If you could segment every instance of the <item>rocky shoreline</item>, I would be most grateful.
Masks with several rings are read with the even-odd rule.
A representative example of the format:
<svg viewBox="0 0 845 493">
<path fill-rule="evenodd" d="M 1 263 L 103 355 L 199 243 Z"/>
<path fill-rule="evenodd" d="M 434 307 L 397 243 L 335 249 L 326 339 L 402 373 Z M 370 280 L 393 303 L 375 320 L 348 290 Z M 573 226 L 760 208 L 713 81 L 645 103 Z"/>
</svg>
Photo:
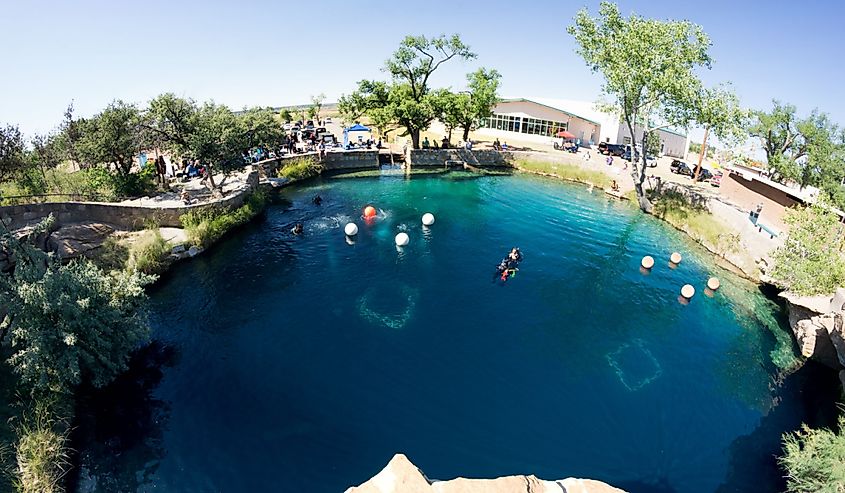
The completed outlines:
<svg viewBox="0 0 845 493">
<path fill-rule="evenodd" d="M 346 493 L 507 493 L 518 491 L 528 493 L 626 493 L 625 491 L 595 480 L 575 478 L 569 478 L 558 480 L 542 480 L 532 475 L 521 475 L 501 477 L 493 479 L 475 479 L 459 478 L 443 481 L 431 480 L 403 454 L 396 454 L 382 471 L 361 485 L 347 489 Z"/>
</svg>

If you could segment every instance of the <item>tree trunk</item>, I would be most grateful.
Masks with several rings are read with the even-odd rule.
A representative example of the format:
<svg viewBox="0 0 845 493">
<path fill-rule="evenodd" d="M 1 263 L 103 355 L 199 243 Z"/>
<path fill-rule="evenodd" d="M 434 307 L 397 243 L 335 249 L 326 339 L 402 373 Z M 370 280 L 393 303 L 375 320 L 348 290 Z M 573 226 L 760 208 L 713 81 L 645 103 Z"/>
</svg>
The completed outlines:
<svg viewBox="0 0 845 493">
<path fill-rule="evenodd" d="M 420 149 L 420 130 L 418 129 L 409 129 L 409 132 L 411 136 L 412 140 L 412 148 L 416 150 Z"/>
<path fill-rule="evenodd" d="M 463 127 L 463 141 L 466 142 L 468 141 L 470 129 L 471 125 L 467 125 Z"/>
<path fill-rule="evenodd" d="M 709 126 L 705 127 L 705 131 L 702 144 L 698 162 L 697 166 L 696 166 L 693 178 L 693 183 L 696 183 L 698 179 L 704 156 L 706 153 L 707 140 L 709 132 Z"/>
<path fill-rule="evenodd" d="M 631 174 L 639 206 L 643 212 L 650 213 L 652 209 L 652 205 L 646 196 L 642 185 L 645 177 L 645 165 L 641 173 L 638 168 L 639 159 L 636 155 L 636 140 L 633 126 L 630 119 L 625 119 L 631 136 L 632 147 L 631 150 L 632 155 L 631 168 Z M 643 155 L 645 151 L 645 140 L 647 136 L 644 130 L 642 142 Z"/>
<path fill-rule="evenodd" d="M 450 143 L 451 142 L 452 134 L 452 130 L 454 130 L 450 127 L 448 128 L 447 139 Z"/>
</svg>

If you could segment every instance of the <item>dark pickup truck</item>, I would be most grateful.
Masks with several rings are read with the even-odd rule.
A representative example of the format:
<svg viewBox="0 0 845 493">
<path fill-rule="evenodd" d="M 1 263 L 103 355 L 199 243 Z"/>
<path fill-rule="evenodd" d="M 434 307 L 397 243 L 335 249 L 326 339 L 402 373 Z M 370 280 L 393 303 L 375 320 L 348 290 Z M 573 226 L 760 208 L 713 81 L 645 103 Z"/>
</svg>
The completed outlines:
<svg viewBox="0 0 845 493">
<path fill-rule="evenodd" d="M 602 142 L 598 146 L 599 153 L 607 155 L 619 156 L 623 156 L 626 150 L 624 145 L 620 144 L 613 144 Z"/>
</svg>

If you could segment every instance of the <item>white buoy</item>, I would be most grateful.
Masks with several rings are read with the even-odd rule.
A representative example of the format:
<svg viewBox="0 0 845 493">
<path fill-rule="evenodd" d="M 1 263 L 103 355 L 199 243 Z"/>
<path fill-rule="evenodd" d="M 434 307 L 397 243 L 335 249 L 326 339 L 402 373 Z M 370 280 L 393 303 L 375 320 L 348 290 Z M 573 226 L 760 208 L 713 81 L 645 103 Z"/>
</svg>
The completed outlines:
<svg viewBox="0 0 845 493">
<path fill-rule="evenodd" d="M 654 261 L 653 257 L 649 256 L 644 256 L 641 262 L 641 266 L 646 269 L 651 269 L 654 265 Z"/>
<path fill-rule="evenodd" d="M 351 222 L 346 224 L 344 231 L 347 236 L 353 236 L 357 235 L 358 231 L 358 226 L 354 223 Z"/>
<path fill-rule="evenodd" d="M 718 290 L 720 286 L 720 282 L 718 278 L 714 277 L 710 277 L 707 282 L 707 286 L 710 290 L 714 291 Z"/>
<path fill-rule="evenodd" d="M 422 224 L 425 226 L 429 226 L 433 225 L 435 221 L 435 216 L 431 213 L 425 213 L 422 217 Z"/>
<path fill-rule="evenodd" d="M 670 261 L 675 264 L 679 264 L 682 260 L 682 257 L 680 253 L 676 252 L 673 252 L 670 257 Z"/>
<path fill-rule="evenodd" d="M 399 232 L 395 237 L 395 242 L 397 246 L 405 246 L 409 244 L 409 238 L 408 234 L 404 232 Z"/>
<path fill-rule="evenodd" d="M 685 284 L 681 289 L 681 294 L 684 298 L 689 299 L 690 299 L 694 296 L 695 292 L 695 288 L 691 285 L 689 284 Z"/>
</svg>

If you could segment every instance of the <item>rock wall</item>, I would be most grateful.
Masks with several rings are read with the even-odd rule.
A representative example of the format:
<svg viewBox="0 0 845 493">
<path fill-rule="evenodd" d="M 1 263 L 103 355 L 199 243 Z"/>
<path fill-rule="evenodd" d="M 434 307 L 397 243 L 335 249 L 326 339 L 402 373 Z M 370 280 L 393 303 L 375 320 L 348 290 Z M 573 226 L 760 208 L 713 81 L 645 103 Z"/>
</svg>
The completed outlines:
<svg viewBox="0 0 845 493">
<path fill-rule="evenodd" d="M 508 152 L 501 152 L 489 149 L 469 151 L 465 149 L 420 149 L 420 150 L 408 150 L 408 161 L 411 166 L 424 167 L 444 167 L 447 160 L 448 161 L 466 162 L 473 166 L 510 166 L 513 159 L 512 154 Z"/>
<path fill-rule="evenodd" d="M 820 362 L 834 369 L 840 370 L 840 379 L 845 378 L 845 334 L 845 289 L 841 288 L 836 291 L 833 297 L 827 296 L 801 297 L 785 291 L 779 295 L 787 301 L 790 325 L 803 356 Z"/>
<path fill-rule="evenodd" d="M 377 169 L 379 164 L 378 159 L 378 150 L 363 151 L 328 152 L 323 161 L 323 167 L 327 170 L 352 169 Z"/>
<path fill-rule="evenodd" d="M 11 230 L 23 228 L 52 214 L 56 218 L 58 225 L 87 222 L 103 223 L 130 230 L 141 229 L 148 220 L 154 220 L 162 227 L 181 227 L 180 217 L 187 212 L 213 207 L 237 207 L 242 205 L 249 192 L 258 184 L 258 171 L 252 171 L 247 178 L 248 188 L 224 198 L 195 205 L 172 207 L 155 207 L 116 203 L 88 202 L 53 202 L 0 207 L 0 217 Z"/>
<path fill-rule="evenodd" d="M 541 480 L 532 475 L 507 476 L 494 479 L 474 479 L 458 478 L 446 481 L 430 481 L 404 454 L 396 454 L 385 468 L 375 476 L 359 486 L 347 489 L 345 493 L 510 493 L 514 492 L 533 493 L 625 493 L 624 491 L 595 480 L 571 478 L 554 481 Z"/>
</svg>

